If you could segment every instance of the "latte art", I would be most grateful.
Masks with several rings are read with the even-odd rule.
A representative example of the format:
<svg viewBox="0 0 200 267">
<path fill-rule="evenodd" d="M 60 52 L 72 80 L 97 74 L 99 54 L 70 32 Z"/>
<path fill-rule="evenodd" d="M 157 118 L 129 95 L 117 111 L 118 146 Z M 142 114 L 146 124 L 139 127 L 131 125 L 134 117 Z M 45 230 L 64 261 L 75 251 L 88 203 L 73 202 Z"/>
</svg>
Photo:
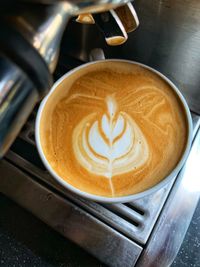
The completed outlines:
<svg viewBox="0 0 200 267">
<path fill-rule="evenodd" d="M 140 66 L 123 62 L 96 62 L 85 67 L 80 71 L 69 76 L 61 83 L 51 96 L 41 118 L 41 144 L 46 157 L 51 166 L 58 175 L 69 184 L 82 191 L 96 195 L 109 197 L 124 196 L 140 192 L 152 187 L 166 177 L 176 166 L 184 150 L 187 138 L 187 130 L 184 110 L 178 98 L 169 85 L 154 73 Z"/>
<path fill-rule="evenodd" d="M 89 171 L 97 175 L 101 175 L 111 180 L 111 179 L 113 176 L 129 172 L 141 166 L 147 161 L 149 154 L 148 145 L 142 132 L 132 118 L 124 112 L 118 112 L 117 108 L 117 104 L 113 96 L 106 97 L 107 113 L 102 115 L 101 120 L 96 119 L 96 113 L 89 115 L 80 122 L 74 130 L 73 137 L 73 147 L 76 158 L 81 165 Z M 114 188 L 110 180 L 110 183 L 112 194 L 114 194 Z"/>
</svg>

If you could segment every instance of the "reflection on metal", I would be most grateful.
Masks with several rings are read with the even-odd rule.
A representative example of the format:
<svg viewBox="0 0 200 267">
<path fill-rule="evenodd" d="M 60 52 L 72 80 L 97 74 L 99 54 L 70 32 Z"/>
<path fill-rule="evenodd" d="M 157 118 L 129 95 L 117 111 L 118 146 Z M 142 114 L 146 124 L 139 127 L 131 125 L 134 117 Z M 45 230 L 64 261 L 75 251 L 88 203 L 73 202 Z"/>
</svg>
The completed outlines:
<svg viewBox="0 0 200 267">
<path fill-rule="evenodd" d="M 189 157 L 183 170 L 179 173 L 177 181 L 170 194 L 169 198 L 159 219 L 144 251 L 137 265 L 138 267 L 149 266 L 159 267 L 162 266 L 170 266 L 175 258 L 176 254 L 180 247 L 186 233 L 188 227 L 192 218 L 193 213 L 200 196 L 199 171 L 200 153 L 200 130 L 199 130 L 193 144 Z M 165 250 L 163 254 L 163 249 Z"/>
<path fill-rule="evenodd" d="M 53 72 L 56 66 L 58 57 L 60 43 L 62 36 L 64 30 L 68 21 L 70 15 L 71 5 L 66 3 L 61 3 L 51 6 L 40 6 L 34 5 L 30 7 L 25 5 L 23 11 L 16 12 L 17 14 L 9 18 L 10 23 L 14 26 L 31 45 L 33 47 L 38 51 L 48 65 L 51 72 Z"/>
<path fill-rule="evenodd" d="M 142 250 L 142 248 L 129 239 L 122 235 L 117 231 L 107 226 L 107 225 L 88 213 L 84 211 L 84 209 L 75 205 L 65 197 L 60 196 L 51 190 L 37 182 L 28 175 L 18 169 L 11 164 L 4 160 L 0 164 L 1 175 L 0 188 L 1 192 L 8 196 L 20 205 L 29 210 L 36 216 L 46 223 L 61 234 L 73 241 L 110 266 L 114 267 L 119 266 L 129 267 L 135 262 L 136 262 Z"/>
<path fill-rule="evenodd" d="M 66 53 L 86 61 L 91 50 L 96 47 L 100 47 L 104 49 L 107 58 L 126 58 L 144 63 L 160 71 L 173 81 L 185 96 L 191 109 L 200 114 L 200 60 L 199 46 L 200 48 L 200 1 L 196 0 L 187 1 L 177 0 L 172 1 L 168 0 L 134 0 L 134 6 L 140 20 L 140 24 L 136 31 L 130 34 L 126 43 L 120 47 L 109 48 L 105 45 L 103 37 L 99 34 L 98 30 L 95 26 L 78 24 L 71 21 L 67 28 L 65 37 L 66 41 L 64 39 L 65 45 Z M 81 40 L 79 43 L 74 40 Z"/>
<path fill-rule="evenodd" d="M 129 4 L 116 8 L 115 10 L 125 28 L 126 32 L 129 33 L 135 30 L 139 25 L 139 20 L 136 12 L 132 4 L 131 3 L 127 3 Z"/>
<path fill-rule="evenodd" d="M 0 163 L 1 178 L 0 181 L 0 191 L 30 211 L 63 235 L 81 246 L 102 261 L 110 266 L 132 266 L 141 263 L 141 266 L 150 266 L 155 257 L 159 257 L 159 266 L 164 266 L 173 260 L 180 246 L 195 208 L 198 198 L 196 192 L 186 186 L 188 180 L 192 180 L 195 184 L 195 176 L 191 179 L 191 165 L 193 169 L 193 159 L 199 158 L 200 144 L 200 131 L 198 134 L 193 145 L 192 150 L 186 165 L 177 178 L 164 188 L 149 196 L 138 200 L 131 203 L 111 205 L 99 204 L 76 196 L 61 187 L 49 174 L 43 167 L 40 162 L 35 149 L 34 134 L 34 113 L 27 123 L 20 137 L 7 155 L 5 160 Z M 194 135 L 197 131 L 200 124 L 200 117 L 196 115 L 192 114 L 194 127 Z M 162 255 L 154 254 L 162 250 Z M 168 244 L 169 251 L 164 247 Z M 172 232 L 175 228 L 176 232 Z M 156 244 L 158 246 L 155 251 Z"/>
<path fill-rule="evenodd" d="M 0 55 L 0 159 L 8 149 L 21 129 L 21 128 L 27 119 L 39 97 L 38 93 L 32 82 L 28 78 L 26 74 L 17 66 L 5 57 L 2 55 Z"/>
<path fill-rule="evenodd" d="M 11 64 L 16 66 L 22 73 L 18 74 L 20 81 L 16 80 L 16 86 L 10 84 L 9 91 L 12 87 L 13 92 L 8 96 L 14 98 L 12 108 L 10 104 L 11 100 L 5 102 L 1 108 L 4 108 L 3 121 L 0 117 L 0 132 L 3 132 L 3 138 L 0 138 L 0 158 L 4 155 L 12 142 L 16 137 L 31 109 L 36 103 L 36 99 L 45 95 L 52 85 L 52 77 L 50 73 L 53 73 L 57 64 L 62 36 L 70 16 L 89 11 L 97 12 L 99 10 L 106 10 L 127 2 L 127 0 L 117 0 L 77 1 L 60 1 L 48 0 L 26 1 L 31 3 L 24 1 L 1 0 L 0 17 L 0 53 L 4 53 L 6 57 L 5 61 L 12 60 Z M 26 103 L 32 104 L 28 108 L 21 110 L 25 114 L 21 119 L 23 120 L 13 118 L 14 108 L 17 116 L 20 110 L 20 106 L 24 107 Z M 32 100 L 27 101 L 27 89 L 31 95 L 30 87 L 35 87 L 32 91 L 39 90 L 39 96 L 32 96 Z M 8 74 L 2 69 L 4 76 L 0 73 L 1 80 L 7 80 L 6 76 L 11 74 L 10 70 Z M 10 128 L 9 122 L 12 122 L 12 133 L 4 131 L 7 125 Z M 14 77 L 9 76 L 11 80 L 16 79 L 14 72 Z M 2 105 L 3 99 L 0 94 L 0 101 Z M 6 65 L 4 70 L 7 70 Z M 26 82 L 24 79 L 26 76 Z M 6 120 L 6 126 L 4 124 Z M 23 79 L 23 84 L 21 81 Z"/>
<path fill-rule="evenodd" d="M 71 7 L 71 12 L 76 14 L 83 13 L 99 12 L 103 11 L 108 10 L 126 3 L 130 1 L 128 0 L 84 0 L 86 1 L 80 0 L 75 0 L 77 1 L 71 0 L 64 1 L 62 0 L 23 0 L 22 2 L 26 3 L 42 4 L 47 4 L 45 5 L 53 4 L 57 4 L 65 2 L 66 5 L 70 5 Z M 13 0 L 6 0 L 6 3 L 11 4 L 13 4 Z"/>
</svg>

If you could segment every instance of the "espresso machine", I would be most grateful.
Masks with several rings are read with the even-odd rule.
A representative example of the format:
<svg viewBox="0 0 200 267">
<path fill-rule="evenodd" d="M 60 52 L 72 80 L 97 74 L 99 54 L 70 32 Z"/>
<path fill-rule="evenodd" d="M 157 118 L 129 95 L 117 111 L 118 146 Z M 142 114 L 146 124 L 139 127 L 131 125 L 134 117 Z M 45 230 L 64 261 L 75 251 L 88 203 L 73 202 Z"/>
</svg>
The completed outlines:
<svg viewBox="0 0 200 267">
<path fill-rule="evenodd" d="M 0 192 L 13 200 L 50 226 L 66 238 L 71 240 L 107 265 L 115 267 L 120 266 L 167 266 L 171 265 L 179 250 L 199 199 L 200 188 L 199 181 L 200 143 L 200 55 L 199 51 L 200 43 L 200 16 L 200 2 L 196 0 L 184 1 L 176 0 L 172 2 L 168 0 L 137 0 L 128 4 L 126 0 L 69 1 L 43 0 L 33 1 L 29 0 L 17 1 L 7 0 L 1 4 L 0 13 L 0 138 Z M 35 146 L 34 127 L 37 104 L 47 93 L 55 80 L 71 69 L 89 61 L 93 50 L 103 51 L 106 58 L 122 58 L 140 62 L 148 65 L 163 73 L 175 83 L 185 97 L 190 108 L 193 121 L 193 142 L 190 154 L 184 167 L 173 181 L 162 189 L 146 197 L 130 203 L 109 205 L 92 202 L 74 195 L 63 188 L 54 180 L 46 170 L 40 160 Z"/>
</svg>

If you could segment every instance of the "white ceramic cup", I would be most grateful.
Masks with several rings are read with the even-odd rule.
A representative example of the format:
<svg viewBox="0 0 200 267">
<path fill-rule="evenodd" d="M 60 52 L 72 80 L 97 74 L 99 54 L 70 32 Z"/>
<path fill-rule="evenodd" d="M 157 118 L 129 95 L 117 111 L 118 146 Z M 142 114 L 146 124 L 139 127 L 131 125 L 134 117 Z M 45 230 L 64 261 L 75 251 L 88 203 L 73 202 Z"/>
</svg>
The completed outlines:
<svg viewBox="0 0 200 267">
<path fill-rule="evenodd" d="M 164 178 L 164 179 L 154 186 L 144 191 L 139 193 L 126 196 L 116 197 L 107 197 L 90 194 L 86 192 L 80 190 L 74 187 L 68 183 L 54 171 L 47 159 L 44 153 L 41 145 L 40 134 L 40 127 L 41 117 L 47 103 L 48 103 L 49 97 L 53 94 L 55 94 L 56 90 L 60 90 L 59 86 L 63 81 L 68 79 L 71 75 L 78 72 L 84 68 L 94 64 L 97 64 L 102 61 L 96 61 L 85 64 L 78 67 L 70 71 L 63 76 L 55 83 L 47 96 L 43 100 L 40 105 L 37 115 L 36 122 L 36 142 L 39 153 L 44 164 L 47 169 L 50 173 L 63 187 L 80 196 L 94 201 L 108 203 L 123 203 L 133 201 L 139 198 L 143 197 L 156 191 L 160 189 L 174 178 L 178 173 L 182 167 L 188 156 L 191 145 L 192 137 L 192 130 L 193 130 L 191 114 L 187 104 L 184 98 L 178 89 L 169 79 L 159 72 L 148 66 L 132 61 L 115 59 L 109 60 L 108 58 L 107 62 L 111 61 L 114 62 L 126 62 L 130 64 L 135 64 L 147 69 L 161 77 L 164 81 L 168 83 L 173 91 L 175 92 L 182 104 L 185 110 L 186 120 L 187 120 L 188 134 L 186 145 L 181 158 L 176 167 L 172 170 L 170 174 Z"/>
</svg>

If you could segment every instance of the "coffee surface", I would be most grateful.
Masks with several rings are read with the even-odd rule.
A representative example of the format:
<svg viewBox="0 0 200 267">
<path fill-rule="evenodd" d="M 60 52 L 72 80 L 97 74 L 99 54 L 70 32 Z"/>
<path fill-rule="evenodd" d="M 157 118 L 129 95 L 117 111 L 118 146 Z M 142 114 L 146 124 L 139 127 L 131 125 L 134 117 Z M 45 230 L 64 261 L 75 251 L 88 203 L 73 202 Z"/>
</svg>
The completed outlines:
<svg viewBox="0 0 200 267">
<path fill-rule="evenodd" d="M 123 196 L 143 191 L 155 185 L 169 174 L 178 163 L 185 147 L 188 134 L 184 110 L 180 101 L 169 85 L 154 73 L 143 67 L 123 62 L 105 62 L 87 66 L 81 75 L 74 74 L 63 80 L 61 88 L 57 88 L 51 96 L 51 101 L 47 102 L 41 120 L 40 133 L 41 143 L 46 157 L 55 172 L 70 184 L 80 190 L 92 194 L 110 197 Z"/>
</svg>

